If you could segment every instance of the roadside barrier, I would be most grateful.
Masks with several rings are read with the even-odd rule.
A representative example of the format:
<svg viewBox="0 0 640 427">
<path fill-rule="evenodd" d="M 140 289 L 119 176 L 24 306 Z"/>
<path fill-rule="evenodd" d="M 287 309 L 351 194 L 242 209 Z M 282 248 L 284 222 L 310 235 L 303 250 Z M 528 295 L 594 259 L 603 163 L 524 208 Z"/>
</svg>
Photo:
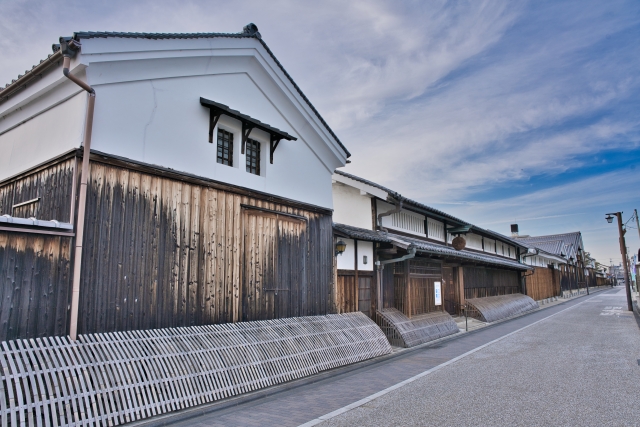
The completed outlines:
<svg viewBox="0 0 640 427">
<path fill-rule="evenodd" d="M 469 316 L 485 322 L 493 322 L 524 313 L 539 308 L 538 304 L 531 297 L 521 294 L 503 295 L 480 298 L 466 299 L 466 303 L 469 308 Z"/>
<path fill-rule="evenodd" d="M 391 348 L 385 336 L 373 321 L 361 312 L 353 313 L 181 328 L 80 335 L 76 343 L 63 336 L 1 342 L 0 357 L 2 376 L 0 382 L 0 414 L 2 426 L 118 425 L 226 398 L 315 374 L 319 372 L 390 353 Z"/>
</svg>

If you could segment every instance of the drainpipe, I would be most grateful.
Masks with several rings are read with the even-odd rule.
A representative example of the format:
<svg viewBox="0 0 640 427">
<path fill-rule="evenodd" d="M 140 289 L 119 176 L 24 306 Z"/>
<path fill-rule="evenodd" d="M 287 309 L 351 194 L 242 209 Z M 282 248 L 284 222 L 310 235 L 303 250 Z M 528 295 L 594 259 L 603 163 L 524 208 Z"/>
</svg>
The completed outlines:
<svg viewBox="0 0 640 427">
<path fill-rule="evenodd" d="M 389 232 L 386 228 L 382 226 L 382 217 L 391 215 L 397 213 L 398 213 L 402 210 L 403 200 L 399 199 L 400 200 L 396 201 L 396 205 L 395 209 L 379 214 L 378 215 L 377 219 L 379 228 L 386 232 Z"/>
<path fill-rule="evenodd" d="M 410 244 L 407 248 L 408 253 L 402 257 L 388 260 L 380 261 L 376 261 L 375 265 L 377 266 L 378 282 L 378 290 L 377 294 L 378 304 L 378 310 L 383 310 L 383 304 L 382 285 L 384 265 L 403 261 L 409 259 L 414 258 L 416 254 L 417 248 Z"/>
<path fill-rule="evenodd" d="M 86 113 L 84 134 L 83 151 L 83 157 L 80 181 L 76 229 L 75 245 L 73 269 L 73 276 L 70 321 L 70 338 L 75 341 L 77 338 L 77 332 L 79 308 L 79 302 L 81 265 L 82 259 L 87 187 L 90 163 L 90 152 L 93 120 L 95 101 L 95 91 L 93 88 L 70 73 L 70 61 L 77 53 L 80 49 L 80 43 L 72 38 L 66 37 L 60 37 L 60 44 L 63 57 L 63 75 L 79 86 L 87 92 L 89 96 Z"/>
</svg>

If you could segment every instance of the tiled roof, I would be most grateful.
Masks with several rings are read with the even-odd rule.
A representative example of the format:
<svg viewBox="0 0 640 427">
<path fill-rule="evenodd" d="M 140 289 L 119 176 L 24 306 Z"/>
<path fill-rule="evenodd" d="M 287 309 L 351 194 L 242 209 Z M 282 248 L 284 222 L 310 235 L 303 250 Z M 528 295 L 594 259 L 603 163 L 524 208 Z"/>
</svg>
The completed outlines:
<svg viewBox="0 0 640 427">
<path fill-rule="evenodd" d="M 449 219 L 463 225 L 471 225 L 471 231 L 476 231 L 508 242 L 519 246 L 526 247 L 516 240 L 513 239 L 496 232 L 478 227 L 444 212 L 403 196 L 401 194 L 379 184 L 365 179 L 339 170 L 335 170 L 335 173 L 374 187 L 386 192 L 396 199 L 402 200 L 405 205 L 410 205 L 434 214 L 441 217 Z"/>
<path fill-rule="evenodd" d="M 526 237 L 518 238 L 517 240 L 558 256 L 564 256 L 567 258 L 571 258 L 576 259 L 578 248 L 580 248 L 581 236 L 581 232 L 573 232 L 571 233 L 557 234 L 553 235 Z"/>
<path fill-rule="evenodd" d="M 512 260 L 486 254 L 478 253 L 466 250 L 457 251 L 451 247 L 435 243 L 389 233 L 389 238 L 394 241 L 409 243 L 415 246 L 419 252 L 427 253 L 471 261 L 486 264 L 523 270 L 530 270 L 530 267 L 515 260 Z"/>
<path fill-rule="evenodd" d="M 376 242 L 389 243 L 391 242 L 386 233 L 378 231 L 369 230 L 338 223 L 334 223 L 333 226 L 334 230 L 338 231 L 351 238 L 359 240 L 372 241 Z"/>
<path fill-rule="evenodd" d="M 263 41 L 256 25 L 252 23 L 244 27 L 242 33 L 146 33 L 124 32 L 78 32 L 74 33 L 74 38 L 78 40 L 82 39 L 101 38 L 139 38 L 159 40 L 168 39 L 185 39 L 208 38 L 253 38 L 259 41 L 299 94 L 343 150 L 347 157 L 352 156 L 347 149 L 292 78 L 285 69 L 264 41 Z M 4 89 L 0 91 L 0 103 L 2 99 L 2 92 L 15 84 L 19 84 L 20 80 L 34 70 L 39 65 L 36 65 L 30 70 L 25 71 L 25 75 L 20 75 L 17 79 L 6 85 Z M 47 60 L 42 60 L 41 64 Z"/>
</svg>

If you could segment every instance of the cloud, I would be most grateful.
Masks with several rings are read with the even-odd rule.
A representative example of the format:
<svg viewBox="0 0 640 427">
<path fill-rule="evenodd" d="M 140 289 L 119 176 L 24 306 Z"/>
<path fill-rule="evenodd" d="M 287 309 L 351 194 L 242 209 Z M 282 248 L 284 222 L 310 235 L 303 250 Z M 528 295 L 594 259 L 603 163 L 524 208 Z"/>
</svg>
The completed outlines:
<svg viewBox="0 0 640 427">
<path fill-rule="evenodd" d="M 587 157 L 609 162 L 611 153 L 636 153 L 640 148 L 640 77 L 637 72 L 640 67 L 640 4 L 627 0 L 534 1 L 526 2 L 466 1 L 397 2 L 373 0 L 306 2 L 284 0 L 260 1 L 110 1 L 57 3 L 25 0 L 3 2 L 0 17 L 0 51 L 6 60 L 0 62 L 0 85 L 10 81 L 45 57 L 58 37 L 78 30 L 160 32 L 239 32 L 247 22 L 255 22 L 272 50 L 351 151 L 353 163 L 344 169 L 388 186 L 408 196 L 431 205 L 440 200 L 447 211 L 475 223 L 504 227 L 518 218 L 537 234 L 584 229 L 588 240 L 608 243 L 611 231 L 601 225 L 603 210 L 629 209 L 639 199 L 629 182 L 638 182 L 638 173 L 627 169 L 604 173 L 592 167 Z M 602 245 L 601 254 L 616 253 L 615 242 Z M 538 177 L 545 177 L 545 188 L 538 186 Z M 578 173 L 579 178 L 561 178 Z"/>
</svg>

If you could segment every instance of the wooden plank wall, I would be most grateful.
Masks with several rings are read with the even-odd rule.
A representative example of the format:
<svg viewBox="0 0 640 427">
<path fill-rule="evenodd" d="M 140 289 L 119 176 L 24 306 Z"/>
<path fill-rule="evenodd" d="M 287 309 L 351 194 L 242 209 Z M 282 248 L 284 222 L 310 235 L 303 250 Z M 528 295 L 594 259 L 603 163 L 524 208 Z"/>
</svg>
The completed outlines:
<svg viewBox="0 0 640 427">
<path fill-rule="evenodd" d="M 540 267 L 536 267 L 533 273 L 528 272 L 525 277 L 526 283 L 526 292 L 528 296 L 537 301 L 544 299 L 561 295 L 560 284 L 560 273 L 555 269 Z"/>
<path fill-rule="evenodd" d="M 211 324 L 237 321 L 246 316 L 256 320 L 268 314 L 242 312 L 243 273 L 241 266 L 246 255 L 243 248 L 247 233 L 242 204 L 304 217 L 307 243 L 304 252 L 303 270 L 296 273 L 304 275 L 304 288 L 299 289 L 301 303 L 298 309 L 280 311 L 274 316 L 298 316 L 326 314 L 332 312 L 333 242 L 331 216 L 237 194 L 197 184 L 184 182 L 130 169 L 94 162 L 91 166 L 91 176 L 88 194 L 81 284 L 79 333 L 90 333 Z M 272 276 L 257 274 L 265 289 L 280 289 Z M 289 233 L 299 233 L 301 229 L 288 228 L 278 239 Z M 258 236 L 272 232 L 266 227 L 253 235 Z M 252 297 L 256 299 L 265 298 L 266 291 L 260 295 L 256 292 Z"/>
<path fill-rule="evenodd" d="M 521 293 L 522 291 L 519 281 L 519 273 L 515 271 L 486 268 L 479 267 L 463 266 L 464 287 L 465 299 L 476 298 L 481 298 L 490 296 L 505 295 L 517 293 Z"/>
<path fill-rule="evenodd" d="M 70 263 L 72 238 L 68 237 L 6 232 L 0 231 L 0 341 L 22 338 L 31 338 L 61 335 L 66 335 L 71 278 Z"/>
<path fill-rule="evenodd" d="M 72 188 L 75 158 L 70 158 L 33 173 L 6 183 L 0 187 L 0 215 L 9 215 L 24 218 L 35 217 L 42 220 L 57 220 L 61 222 L 71 222 Z M 13 209 L 11 206 L 40 197 L 38 202 Z"/>
<path fill-rule="evenodd" d="M 575 266 L 567 265 L 561 265 L 559 269 L 560 278 L 561 286 L 561 290 L 564 291 L 577 290 L 578 286 L 576 276 L 576 270 Z"/>
</svg>

